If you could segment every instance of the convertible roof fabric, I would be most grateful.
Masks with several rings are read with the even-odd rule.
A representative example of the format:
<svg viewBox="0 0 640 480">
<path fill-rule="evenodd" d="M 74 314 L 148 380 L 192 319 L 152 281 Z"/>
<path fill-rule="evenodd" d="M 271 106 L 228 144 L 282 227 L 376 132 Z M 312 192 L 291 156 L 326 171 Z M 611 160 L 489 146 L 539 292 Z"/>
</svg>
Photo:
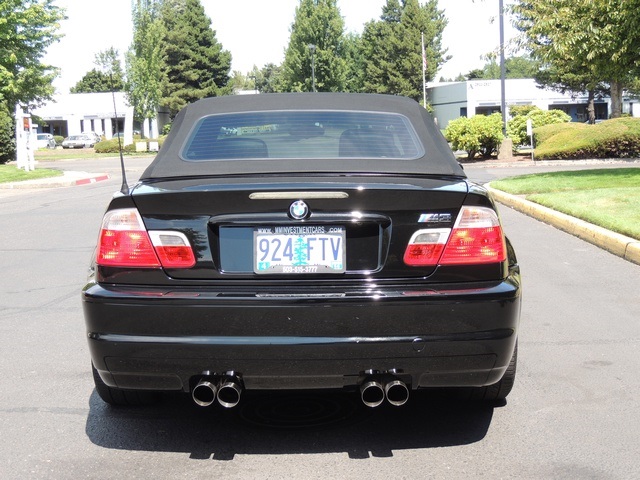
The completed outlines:
<svg viewBox="0 0 640 480">
<path fill-rule="evenodd" d="M 263 94 L 219 97 L 202 99 L 186 107 L 176 116 L 170 133 L 156 157 L 141 176 L 141 180 L 148 180 L 195 176 L 306 173 L 365 174 L 414 174 L 466 176 L 430 114 L 415 101 L 406 97 L 372 94 L 330 93 L 287 93 L 283 94 Z M 400 161 L 383 159 L 351 158 L 319 158 L 310 163 L 309 158 L 298 161 L 294 158 L 268 160 L 245 158 L 196 162 L 183 158 L 182 151 L 194 128 L 202 118 L 214 114 L 279 111 L 283 110 L 312 111 L 350 111 L 394 113 L 403 115 L 410 121 L 424 148 L 424 154 L 418 158 Z"/>
</svg>

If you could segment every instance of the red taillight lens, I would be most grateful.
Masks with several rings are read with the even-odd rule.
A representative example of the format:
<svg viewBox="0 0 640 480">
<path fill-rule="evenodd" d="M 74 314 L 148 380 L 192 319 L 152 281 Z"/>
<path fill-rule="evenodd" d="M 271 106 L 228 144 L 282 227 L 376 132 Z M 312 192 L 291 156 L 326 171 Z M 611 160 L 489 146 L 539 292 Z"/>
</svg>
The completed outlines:
<svg viewBox="0 0 640 480">
<path fill-rule="evenodd" d="M 189 243 L 183 233 L 168 231 L 157 231 L 147 232 L 137 209 L 117 209 L 106 213 L 102 223 L 96 261 L 98 265 L 104 266 L 138 268 L 157 268 L 161 266 L 167 268 L 189 268 L 195 265 L 195 258 Z"/>
<path fill-rule="evenodd" d="M 470 228 L 464 229 L 454 228 L 439 263 L 442 265 L 465 264 L 497 263 L 505 260 L 505 249 L 503 236 L 501 227 L 482 228 Z"/>
<path fill-rule="evenodd" d="M 99 241 L 96 261 L 98 265 L 107 266 L 158 268 L 160 264 L 148 234 L 136 209 L 119 209 L 107 212 L 103 220 Z"/>
<path fill-rule="evenodd" d="M 496 212 L 490 208 L 463 206 L 459 214 L 453 229 L 427 229 L 416 232 L 409 243 L 405 252 L 404 260 L 407 265 L 416 266 L 457 265 L 463 265 L 497 263 L 503 262 L 506 258 L 506 244 L 500 223 Z"/>
</svg>

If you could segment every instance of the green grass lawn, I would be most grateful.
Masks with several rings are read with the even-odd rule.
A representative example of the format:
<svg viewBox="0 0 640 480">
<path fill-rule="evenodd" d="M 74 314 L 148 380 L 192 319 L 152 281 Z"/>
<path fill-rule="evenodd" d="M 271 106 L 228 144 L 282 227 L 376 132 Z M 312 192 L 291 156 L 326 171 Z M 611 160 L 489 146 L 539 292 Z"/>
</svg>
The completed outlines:
<svg viewBox="0 0 640 480">
<path fill-rule="evenodd" d="M 97 153 L 93 148 L 75 149 L 64 149 L 59 148 L 55 149 L 41 149 L 34 152 L 35 161 L 48 161 L 46 162 L 70 159 L 94 159 L 118 157 L 120 153 Z M 139 152 L 133 153 L 127 152 L 123 152 L 124 155 L 149 156 L 155 155 L 155 152 Z"/>
<path fill-rule="evenodd" d="M 14 165 L 0 165 L 0 183 L 14 182 L 59 176 L 63 175 L 62 170 L 42 169 L 37 169 L 33 171 L 27 172 L 21 169 L 19 169 Z"/>
<path fill-rule="evenodd" d="M 492 182 L 491 187 L 516 195 L 524 195 L 526 199 L 630 237 L 640 240 L 640 168 L 621 168 L 619 169 L 602 169 L 525 175 Z"/>
</svg>

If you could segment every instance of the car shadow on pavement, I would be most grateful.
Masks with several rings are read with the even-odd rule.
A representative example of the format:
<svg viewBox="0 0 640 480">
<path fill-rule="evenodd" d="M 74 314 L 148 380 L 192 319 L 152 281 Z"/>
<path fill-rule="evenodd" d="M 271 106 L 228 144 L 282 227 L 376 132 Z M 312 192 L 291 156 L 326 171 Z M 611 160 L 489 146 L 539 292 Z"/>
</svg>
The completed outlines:
<svg viewBox="0 0 640 480">
<path fill-rule="evenodd" d="M 108 449 L 189 453 L 190 459 L 230 461 L 237 455 L 263 455 L 325 453 L 347 453 L 349 458 L 392 457 L 395 450 L 429 448 L 470 444 L 485 438 L 493 415 L 494 405 L 476 405 L 430 396 L 422 392 L 414 392 L 406 405 L 397 408 L 386 404 L 374 409 L 363 406 L 357 393 L 277 392 L 244 394 L 237 408 L 227 410 L 217 405 L 205 408 L 195 406 L 188 395 L 165 395 L 159 404 L 142 407 L 112 407 L 103 403 L 94 391 L 90 399 L 90 409 L 86 425 L 87 436 L 94 444 Z"/>
</svg>

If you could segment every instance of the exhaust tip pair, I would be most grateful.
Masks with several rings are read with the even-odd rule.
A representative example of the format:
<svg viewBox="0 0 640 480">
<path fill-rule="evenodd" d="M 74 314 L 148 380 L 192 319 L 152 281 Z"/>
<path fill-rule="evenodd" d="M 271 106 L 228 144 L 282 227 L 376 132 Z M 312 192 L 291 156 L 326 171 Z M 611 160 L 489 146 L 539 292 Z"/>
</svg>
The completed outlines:
<svg viewBox="0 0 640 480">
<path fill-rule="evenodd" d="M 385 379 L 384 376 L 379 377 L 373 376 L 365 379 L 360 388 L 362 402 L 368 407 L 374 408 L 379 406 L 383 403 L 385 399 L 393 406 L 402 406 L 408 401 L 409 395 L 409 389 L 405 383 L 401 380 L 393 377 Z"/>
<path fill-rule="evenodd" d="M 207 407 L 213 404 L 217 400 L 220 405 L 226 408 L 232 408 L 238 405 L 242 391 L 242 384 L 240 378 L 234 375 L 225 374 L 221 377 L 203 376 L 192 390 L 192 397 L 194 401 L 198 406 Z"/>
</svg>

